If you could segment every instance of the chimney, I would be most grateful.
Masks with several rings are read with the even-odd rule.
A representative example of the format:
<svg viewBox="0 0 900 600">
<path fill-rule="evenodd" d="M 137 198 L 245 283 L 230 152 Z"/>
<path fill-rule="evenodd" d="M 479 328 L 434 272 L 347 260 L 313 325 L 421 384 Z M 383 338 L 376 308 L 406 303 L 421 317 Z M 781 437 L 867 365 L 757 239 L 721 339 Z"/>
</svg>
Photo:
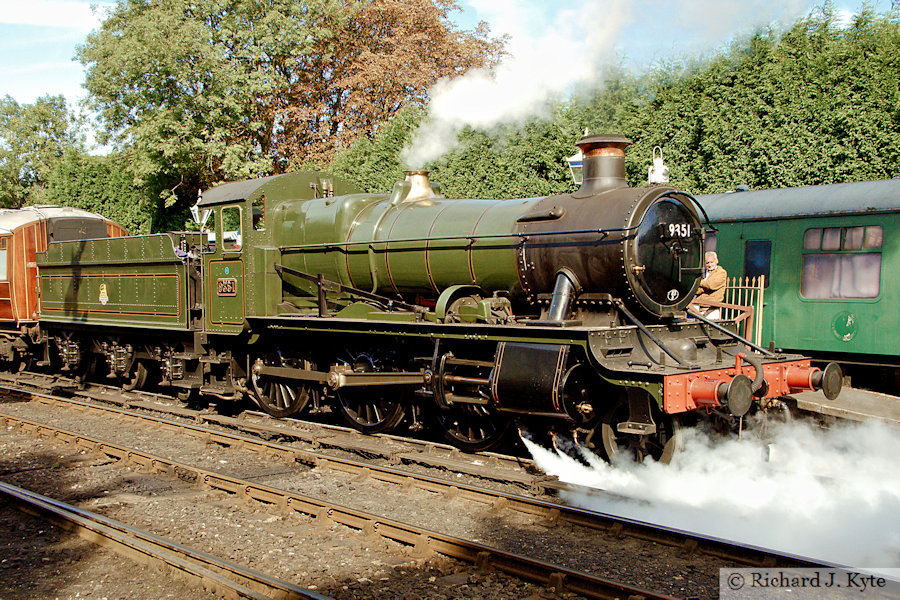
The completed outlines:
<svg viewBox="0 0 900 600">
<path fill-rule="evenodd" d="M 633 143 L 627 138 L 620 135 L 607 134 L 587 136 L 580 140 L 576 145 L 580 150 L 583 156 L 582 185 L 572 196 L 576 198 L 585 198 L 608 190 L 628 186 L 625 177 L 625 148 Z"/>
</svg>

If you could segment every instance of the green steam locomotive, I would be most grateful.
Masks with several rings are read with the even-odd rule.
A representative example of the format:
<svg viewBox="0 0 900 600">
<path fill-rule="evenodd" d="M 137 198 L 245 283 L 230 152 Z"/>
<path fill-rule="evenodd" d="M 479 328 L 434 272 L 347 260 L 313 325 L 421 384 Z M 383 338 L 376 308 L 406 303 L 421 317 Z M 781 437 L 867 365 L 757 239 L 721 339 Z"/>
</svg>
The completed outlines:
<svg viewBox="0 0 900 600">
<path fill-rule="evenodd" d="M 573 194 L 499 201 L 443 198 L 424 172 L 408 172 L 389 194 L 360 193 L 350 185 L 312 171 L 219 185 L 203 193 L 196 207 L 203 231 L 51 243 L 38 257 L 41 331 L 46 340 L 44 359 L 80 376 L 99 366 L 129 389 L 161 381 L 186 398 L 200 394 L 226 402 L 250 396 L 266 413 L 283 418 L 308 410 L 336 410 L 357 430 L 370 433 L 435 424 L 452 444 L 468 452 L 496 448 L 513 422 L 573 436 L 578 444 L 609 459 L 625 453 L 667 461 L 677 449 L 679 427 L 701 415 L 731 423 L 791 392 L 821 388 L 832 399 L 840 392 L 840 370 L 811 368 L 808 360 L 751 346 L 737 335 L 733 323 L 711 321 L 688 311 L 703 269 L 703 231 L 699 206 L 690 195 L 667 186 L 627 187 L 623 154 L 630 141 L 620 136 L 589 136 L 578 142 L 584 157 L 584 184 Z"/>
</svg>

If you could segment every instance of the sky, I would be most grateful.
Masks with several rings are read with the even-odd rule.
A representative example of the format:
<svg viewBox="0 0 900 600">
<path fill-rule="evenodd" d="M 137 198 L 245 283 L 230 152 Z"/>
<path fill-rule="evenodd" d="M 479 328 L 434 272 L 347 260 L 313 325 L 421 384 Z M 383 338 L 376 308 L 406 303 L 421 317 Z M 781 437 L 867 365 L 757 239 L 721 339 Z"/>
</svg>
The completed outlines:
<svg viewBox="0 0 900 600">
<path fill-rule="evenodd" d="M 586 31 L 599 32 L 595 40 L 607 53 L 625 60 L 627 64 L 640 68 L 671 55 L 693 55 L 725 43 L 754 26 L 778 21 L 789 22 L 813 9 L 821 1 L 803 0 L 759 1 L 739 0 L 578 0 L 568 4 L 550 0 L 457 0 L 463 11 L 454 15 L 454 21 L 463 28 L 471 28 L 480 20 L 487 20 L 495 34 L 508 33 L 512 50 L 534 51 L 553 44 L 552 52 L 568 58 L 574 64 L 581 64 L 578 54 L 584 47 L 578 43 Z M 76 48 L 101 23 L 103 11 L 113 5 L 99 0 L 0 0 L 0 98 L 8 95 L 21 103 L 33 103 L 39 96 L 63 94 L 72 105 L 84 96 L 82 67 L 74 58 Z M 862 0 L 835 0 L 835 6 L 850 13 L 858 11 Z M 871 4 L 881 13 L 890 9 L 891 0 L 880 0 Z"/>
</svg>

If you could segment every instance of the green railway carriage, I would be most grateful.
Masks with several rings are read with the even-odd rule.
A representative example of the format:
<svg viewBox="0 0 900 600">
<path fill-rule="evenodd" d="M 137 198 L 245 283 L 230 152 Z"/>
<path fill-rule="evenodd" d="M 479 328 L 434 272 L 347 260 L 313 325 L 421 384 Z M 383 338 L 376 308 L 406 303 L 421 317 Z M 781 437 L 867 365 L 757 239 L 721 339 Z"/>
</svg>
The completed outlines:
<svg viewBox="0 0 900 600">
<path fill-rule="evenodd" d="M 733 426 L 754 406 L 796 389 L 821 388 L 834 397 L 841 387 L 833 369 L 812 369 L 803 357 L 750 352 L 733 333 L 734 325 L 684 319 L 702 271 L 703 231 L 694 199 L 670 186 L 627 187 L 623 151 L 630 142 L 621 136 L 590 136 L 578 143 L 584 154 L 584 182 L 575 194 L 502 200 L 444 199 L 422 171 L 410 171 L 389 193 L 371 194 L 319 173 L 296 173 L 224 184 L 203 192 L 196 208 L 201 231 L 54 244 L 38 258 L 45 326 L 64 368 L 83 376 L 96 367 L 130 387 L 141 387 L 156 379 L 188 396 L 195 394 L 235 401 L 247 395 L 272 416 L 290 416 L 311 406 L 338 411 L 350 425 L 364 432 L 390 431 L 405 421 L 416 429 L 430 414 L 452 444 L 472 452 L 497 446 L 514 419 L 570 434 L 608 458 L 622 451 L 667 460 L 677 448 L 677 429 L 687 415 L 713 412 Z"/>
<path fill-rule="evenodd" d="M 898 391 L 896 375 L 900 360 L 900 310 L 900 281 L 896 276 L 900 271 L 900 178 L 888 180 L 781 189 L 736 192 L 698 196 L 717 232 L 710 232 L 708 245 L 717 251 L 720 262 L 732 276 L 767 276 L 763 315 L 763 342 L 825 360 L 838 360 L 862 385 Z"/>
</svg>

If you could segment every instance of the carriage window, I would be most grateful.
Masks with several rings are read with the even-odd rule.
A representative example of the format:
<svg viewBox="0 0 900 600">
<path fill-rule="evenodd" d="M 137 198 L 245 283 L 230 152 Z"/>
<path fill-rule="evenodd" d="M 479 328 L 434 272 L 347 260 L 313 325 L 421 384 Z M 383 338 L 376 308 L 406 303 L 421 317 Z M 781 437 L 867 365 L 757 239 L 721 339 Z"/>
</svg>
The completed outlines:
<svg viewBox="0 0 900 600">
<path fill-rule="evenodd" d="M 880 289 L 883 231 L 881 226 L 811 229 L 804 235 L 804 253 L 802 258 L 801 295 L 805 298 L 821 299 L 826 298 L 873 298 L 879 295 Z"/>
<path fill-rule="evenodd" d="M 864 244 L 864 248 L 869 249 L 881 248 L 883 241 L 883 231 L 881 226 L 865 227 Z"/>
<path fill-rule="evenodd" d="M 705 231 L 705 237 L 704 244 L 706 252 L 716 252 L 717 244 L 717 235 L 715 231 Z"/>
<path fill-rule="evenodd" d="M 754 278 L 761 276 L 765 276 L 765 287 L 769 287 L 770 277 L 770 270 L 772 242 L 768 240 L 756 240 L 745 242 L 745 254 L 744 273 L 745 277 Z"/>
<path fill-rule="evenodd" d="M 7 267 L 7 248 L 8 238 L 4 237 L 5 238 L 0 238 L 0 280 L 8 280 Z"/>
<path fill-rule="evenodd" d="M 241 209 L 238 207 L 226 207 L 222 209 L 222 232 L 223 236 L 222 245 L 223 250 L 239 250 L 241 247 Z"/>
<path fill-rule="evenodd" d="M 846 250 L 857 250 L 863 248 L 863 243 L 865 227 L 852 227 L 845 230 L 844 244 L 843 247 Z"/>
<path fill-rule="evenodd" d="M 806 231 L 804 237 L 804 250 L 817 250 L 821 248 L 821 243 L 822 229 L 818 228 L 814 228 Z"/>
<path fill-rule="evenodd" d="M 828 228 L 823 230 L 821 249 L 824 250 L 839 250 L 841 243 L 841 228 Z"/>
</svg>

